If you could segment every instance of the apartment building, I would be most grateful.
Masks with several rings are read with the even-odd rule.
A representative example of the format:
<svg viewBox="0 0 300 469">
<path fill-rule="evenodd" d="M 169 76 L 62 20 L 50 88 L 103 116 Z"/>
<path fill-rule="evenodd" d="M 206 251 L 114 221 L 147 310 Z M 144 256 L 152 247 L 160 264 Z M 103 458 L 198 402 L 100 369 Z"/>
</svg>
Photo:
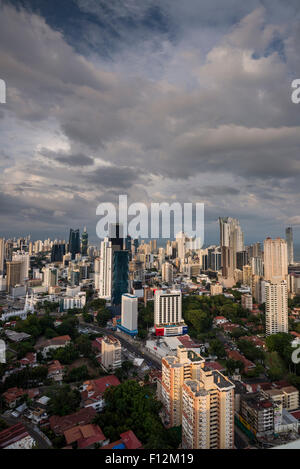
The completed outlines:
<svg viewBox="0 0 300 469">
<path fill-rule="evenodd" d="M 234 385 L 218 371 L 212 370 L 205 366 L 205 360 L 198 354 L 180 345 L 177 350 L 177 356 L 168 356 L 162 359 L 161 397 L 164 408 L 164 423 L 169 427 L 182 425 L 182 447 L 188 449 L 224 449 L 233 448 L 234 420 Z"/>
<path fill-rule="evenodd" d="M 118 339 L 112 336 L 107 336 L 103 338 L 101 343 L 102 353 L 101 358 L 101 362 L 103 366 L 106 370 L 111 370 L 113 371 L 121 367 L 122 360 L 121 359 L 121 344 Z"/>
</svg>

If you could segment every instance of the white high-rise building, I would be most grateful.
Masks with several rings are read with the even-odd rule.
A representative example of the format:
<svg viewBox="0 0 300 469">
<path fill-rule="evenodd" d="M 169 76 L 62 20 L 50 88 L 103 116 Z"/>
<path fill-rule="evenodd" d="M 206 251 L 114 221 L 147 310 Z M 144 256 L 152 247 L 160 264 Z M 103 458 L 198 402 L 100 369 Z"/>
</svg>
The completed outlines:
<svg viewBox="0 0 300 469">
<path fill-rule="evenodd" d="M 177 249 L 178 253 L 177 257 L 183 262 L 184 261 L 186 252 L 188 239 L 185 233 L 181 232 L 176 235 Z"/>
<path fill-rule="evenodd" d="M 110 300 L 112 295 L 112 271 L 113 255 L 112 244 L 107 237 L 101 242 L 100 261 L 100 270 L 99 293 L 99 298 L 104 298 Z"/>
<path fill-rule="evenodd" d="M 121 321 L 121 327 L 120 329 L 127 333 L 131 335 L 137 335 L 138 331 L 138 300 L 137 296 L 129 294 L 123 294 L 122 297 Z"/>
<path fill-rule="evenodd" d="M 275 239 L 267 238 L 264 243 L 264 277 L 266 281 L 273 282 L 280 282 L 283 280 L 287 280 L 288 272 L 288 264 L 287 245 L 286 241 L 280 238 Z"/>
<path fill-rule="evenodd" d="M 266 334 L 269 335 L 276 334 L 281 332 L 288 333 L 288 290 L 286 281 L 282 281 L 280 282 L 266 282 L 265 285 L 266 316 Z"/>
<path fill-rule="evenodd" d="M 181 291 L 173 290 L 165 292 L 166 291 L 158 290 L 155 292 L 154 307 L 154 320 L 155 326 L 168 325 L 174 324 L 179 324 L 183 322 L 182 317 L 182 296 Z"/>
</svg>

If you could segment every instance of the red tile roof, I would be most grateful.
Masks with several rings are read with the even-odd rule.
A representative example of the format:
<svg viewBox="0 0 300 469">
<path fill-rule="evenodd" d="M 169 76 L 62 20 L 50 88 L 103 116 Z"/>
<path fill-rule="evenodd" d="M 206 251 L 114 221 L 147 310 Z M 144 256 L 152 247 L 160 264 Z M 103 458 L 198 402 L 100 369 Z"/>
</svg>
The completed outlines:
<svg viewBox="0 0 300 469">
<path fill-rule="evenodd" d="M 117 446 L 124 445 L 126 449 L 132 449 L 130 450 L 137 449 L 142 449 L 142 444 L 131 430 L 125 432 L 120 435 L 121 439 L 104 446 L 100 449 L 102 449 L 106 450 L 115 448 Z"/>
<path fill-rule="evenodd" d="M 53 416 L 49 419 L 51 430 L 56 434 L 63 434 L 67 430 L 77 425 L 85 425 L 91 422 L 96 417 L 96 412 L 93 408 L 89 407 L 90 408 L 84 408 L 73 414 L 66 416 L 62 417 L 58 416 Z"/>
<path fill-rule="evenodd" d="M 119 379 L 114 375 L 110 375 L 98 379 L 87 381 L 83 384 L 87 386 L 87 390 L 94 390 L 99 392 L 103 394 L 108 387 L 113 386 L 118 386 L 120 383 Z"/>
<path fill-rule="evenodd" d="M 133 432 L 133 431 L 130 430 L 121 434 L 120 435 L 120 436 L 127 449 L 137 449 L 141 448 L 142 444 L 141 443 Z"/>
<path fill-rule="evenodd" d="M 79 449 L 83 449 L 91 446 L 97 443 L 100 443 L 106 440 L 106 438 L 103 433 L 100 427 L 96 425 L 92 424 L 75 426 L 65 431 L 64 434 L 67 444 L 68 445 L 73 444 L 71 443 L 77 442 Z"/>
</svg>

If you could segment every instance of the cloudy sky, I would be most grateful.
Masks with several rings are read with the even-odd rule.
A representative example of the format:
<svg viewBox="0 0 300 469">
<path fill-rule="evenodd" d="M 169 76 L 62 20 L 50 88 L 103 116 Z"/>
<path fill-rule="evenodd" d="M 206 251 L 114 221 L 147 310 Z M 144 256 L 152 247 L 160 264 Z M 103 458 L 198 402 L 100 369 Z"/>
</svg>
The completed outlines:
<svg viewBox="0 0 300 469">
<path fill-rule="evenodd" d="M 96 240 L 96 206 L 102 202 L 116 202 L 118 194 L 127 194 L 131 202 L 204 202 L 206 215 L 206 242 L 218 241 L 218 216 L 235 216 L 240 219 L 248 243 L 268 236 L 283 236 L 286 224 L 294 225 L 296 242 L 300 243 L 299 183 L 300 177 L 300 106 L 291 103 L 291 82 L 300 76 L 300 0 L 186 0 L 26 0 L 0 1 L 0 77 L 7 83 L 7 103 L 0 105 L 0 179 L 0 235 L 5 236 L 31 233 L 33 237 L 67 237 L 68 229 L 87 226 L 91 238 Z"/>
</svg>

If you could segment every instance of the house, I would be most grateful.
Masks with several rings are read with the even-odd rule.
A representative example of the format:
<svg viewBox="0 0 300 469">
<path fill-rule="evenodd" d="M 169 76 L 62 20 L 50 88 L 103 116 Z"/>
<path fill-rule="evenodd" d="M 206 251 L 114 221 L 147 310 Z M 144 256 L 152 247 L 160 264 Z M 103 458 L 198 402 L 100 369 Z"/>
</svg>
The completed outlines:
<svg viewBox="0 0 300 469">
<path fill-rule="evenodd" d="M 249 361 L 246 357 L 237 351 L 235 350 L 228 350 L 227 348 L 226 352 L 228 357 L 229 358 L 235 361 L 239 361 L 243 363 L 244 367 L 243 371 L 246 373 L 248 373 L 248 371 L 255 368 L 256 366 L 253 362 Z"/>
<path fill-rule="evenodd" d="M 35 440 L 30 436 L 25 427 L 22 423 L 18 424 L 10 427 L 0 432 L 0 449 L 32 449 L 35 445 Z"/>
<path fill-rule="evenodd" d="M 76 443 L 78 449 L 94 449 L 96 444 L 102 446 L 108 444 L 109 440 L 107 440 L 99 426 L 94 424 L 83 425 L 75 426 L 65 431 L 64 434 L 67 445 L 72 445 Z"/>
<path fill-rule="evenodd" d="M 244 340 L 249 342 L 256 346 L 257 348 L 264 349 L 266 348 L 266 344 L 265 341 L 256 336 L 244 336 L 239 338 L 241 339 L 239 340 Z"/>
<path fill-rule="evenodd" d="M 96 411 L 92 407 L 80 409 L 78 412 L 63 417 L 57 416 L 51 416 L 49 420 L 51 430 L 57 435 L 63 435 L 65 431 L 77 425 L 86 425 L 92 422 L 96 415 Z"/>
<path fill-rule="evenodd" d="M 69 335 L 64 335 L 66 336 L 60 336 L 46 341 L 36 346 L 35 348 L 42 353 L 43 357 L 46 358 L 48 353 L 54 350 L 65 347 L 71 343 L 71 339 Z"/>
<path fill-rule="evenodd" d="M 21 399 L 25 394 L 25 392 L 23 389 L 16 387 L 8 389 L 6 392 L 5 391 L 2 395 L 3 398 L 6 404 L 9 408 L 15 408 Z"/>
<path fill-rule="evenodd" d="M 21 368 L 26 368 L 27 366 L 31 367 L 35 367 L 38 366 L 37 361 L 37 354 L 35 353 L 27 353 L 25 357 L 20 360 L 19 361 Z"/>
<path fill-rule="evenodd" d="M 134 433 L 134 432 L 130 430 L 126 432 L 125 432 L 120 435 L 120 440 L 117 441 L 104 446 L 101 449 L 107 450 L 112 449 L 126 449 L 131 450 L 142 449 L 142 444 L 138 439 Z"/>
<path fill-rule="evenodd" d="M 104 394 L 107 388 L 111 386 L 118 386 L 120 383 L 119 379 L 114 375 L 110 375 L 95 380 L 91 380 L 84 382 L 81 388 L 81 395 L 83 404 L 86 409 L 91 407 L 98 412 L 102 411 L 105 405 Z"/>
<path fill-rule="evenodd" d="M 218 326 L 222 324 L 225 324 L 229 322 L 225 317 L 221 316 L 216 316 L 218 317 L 215 317 L 213 321 L 216 326 Z"/>
<path fill-rule="evenodd" d="M 63 381 L 64 371 L 64 366 L 57 360 L 53 360 L 48 367 L 48 379 L 51 379 L 55 381 L 56 382 L 60 383 Z"/>
</svg>

